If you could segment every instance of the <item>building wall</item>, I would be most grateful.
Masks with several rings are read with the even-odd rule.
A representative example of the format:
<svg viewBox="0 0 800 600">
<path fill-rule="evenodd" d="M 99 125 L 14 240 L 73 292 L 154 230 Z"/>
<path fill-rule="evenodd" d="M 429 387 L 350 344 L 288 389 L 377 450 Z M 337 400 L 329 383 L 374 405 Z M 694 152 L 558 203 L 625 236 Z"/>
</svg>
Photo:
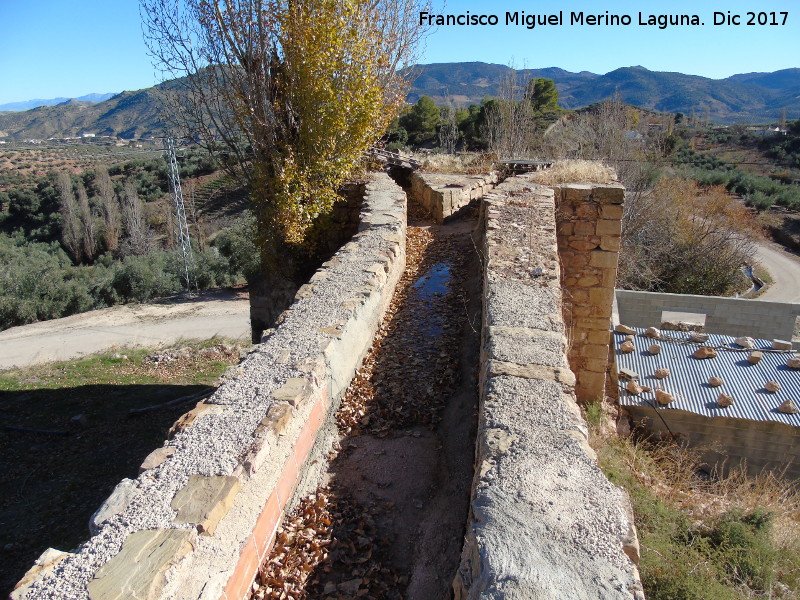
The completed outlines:
<svg viewBox="0 0 800 600">
<path fill-rule="evenodd" d="M 735 337 L 746 336 L 763 339 L 792 339 L 796 319 L 800 312 L 800 304 L 773 302 L 746 299 L 660 293 L 623 290 L 616 290 L 616 299 L 620 322 L 631 327 L 659 327 L 663 311 L 702 313 L 706 315 L 705 328 L 706 332 L 730 335 Z"/>
</svg>

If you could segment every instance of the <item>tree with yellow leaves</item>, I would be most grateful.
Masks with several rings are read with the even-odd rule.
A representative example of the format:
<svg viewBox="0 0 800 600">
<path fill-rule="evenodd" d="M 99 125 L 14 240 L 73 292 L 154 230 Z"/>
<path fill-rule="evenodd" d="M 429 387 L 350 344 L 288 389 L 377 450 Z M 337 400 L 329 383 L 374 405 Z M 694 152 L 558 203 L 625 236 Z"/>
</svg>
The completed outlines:
<svg viewBox="0 0 800 600">
<path fill-rule="evenodd" d="M 314 225 L 333 209 L 341 184 L 354 172 L 364 151 L 383 134 L 404 100 L 408 82 L 403 76 L 424 31 L 417 23 L 419 11 L 427 9 L 427 0 L 140 0 L 145 36 L 151 55 L 167 80 L 174 80 L 168 99 L 172 120 L 187 135 L 213 152 L 227 169 L 241 177 L 250 189 L 264 274 L 273 292 L 285 282 L 288 299 L 301 272 L 297 265 L 315 249 Z"/>
</svg>

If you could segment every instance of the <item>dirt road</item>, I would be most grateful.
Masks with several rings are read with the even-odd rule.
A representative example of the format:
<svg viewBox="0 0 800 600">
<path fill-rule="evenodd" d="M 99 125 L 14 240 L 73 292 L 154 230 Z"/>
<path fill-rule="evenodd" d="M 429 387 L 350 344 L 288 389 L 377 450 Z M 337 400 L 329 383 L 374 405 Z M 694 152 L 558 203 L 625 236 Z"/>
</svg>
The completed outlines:
<svg viewBox="0 0 800 600">
<path fill-rule="evenodd" d="M 762 265 L 770 274 L 774 280 L 767 290 L 758 296 L 757 300 L 795 303 L 800 301 L 800 258 L 784 250 L 780 245 L 766 241 L 758 243 L 755 257 L 756 261 Z"/>
<path fill-rule="evenodd" d="M 157 347 L 185 340 L 209 339 L 216 336 L 246 341 L 250 337 L 249 304 L 246 291 L 225 289 L 202 292 L 196 299 L 170 299 L 158 303 L 117 306 L 63 318 L 16 327 L 0 332 L 0 370 L 62 360 L 67 360 L 110 350 L 116 347 Z"/>
</svg>

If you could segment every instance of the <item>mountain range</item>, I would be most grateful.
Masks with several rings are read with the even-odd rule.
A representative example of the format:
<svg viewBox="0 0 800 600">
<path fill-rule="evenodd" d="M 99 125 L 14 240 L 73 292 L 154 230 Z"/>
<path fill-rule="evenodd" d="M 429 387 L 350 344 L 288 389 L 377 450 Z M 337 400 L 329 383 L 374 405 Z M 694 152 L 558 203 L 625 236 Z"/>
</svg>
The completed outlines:
<svg viewBox="0 0 800 600">
<path fill-rule="evenodd" d="M 784 109 L 789 119 L 800 118 L 800 69 L 795 68 L 766 73 L 745 73 L 718 80 L 683 73 L 651 71 L 641 66 L 618 68 L 603 75 L 583 71 L 574 73 L 556 67 L 518 70 L 516 74 L 518 81 L 524 82 L 534 76 L 553 79 L 559 92 L 559 104 L 565 109 L 576 109 L 613 97 L 630 104 L 654 111 L 692 113 L 719 123 L 743 122 L 758 123 L 777 121 Z M 31 138 L 74 137 L 86 132 L 129 139 L 161 135 L 164 129 L 159 114 L 159 92 L 178 83 L 169 82 L 152 88 L 122 92 L 101 101 L 73 99 L 51 106 L 41 106 L 22 112 L 0 112 L 0 136 L 18 140 Z M 515 74 L 513 69 L 503 65 L 472 62 L 417 65 L 411 71 L 413 82 L 407 98 L 412 103 L 425 94 L 437 102 L 463 105 L 478 103 L 486 97 L 500 95 L 503 82 Z"/>
<path fill-rule="evenodd" d="M 51 106 L 65 103 L 71 100 L 84 101 L 96 103 L 106 100 L 114 96 L 114 93 L 91 93 L 80 97 L 74 98 L 61 97 L 49 99 L 34 99 L 25 101 L 0 104 L 0 112 L 5 111 L 26 111 L 41 106 Z"/>
</svg>

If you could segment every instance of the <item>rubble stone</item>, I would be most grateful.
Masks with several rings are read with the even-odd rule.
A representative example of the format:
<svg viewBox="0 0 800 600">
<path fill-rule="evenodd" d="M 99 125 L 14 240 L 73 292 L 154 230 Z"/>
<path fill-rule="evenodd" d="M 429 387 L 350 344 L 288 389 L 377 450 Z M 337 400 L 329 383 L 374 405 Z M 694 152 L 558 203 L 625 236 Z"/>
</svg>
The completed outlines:
<svg viewBox="0 0 800 600">
<path fill-rule="evenodd" d="M 717 399 L 717 405 L 724 408 L 730 406 L 734 403 L 734 399 L 729 395 L 722 393 L 720 393 Z"/>
<path fill-rule="evenodd" d="M 655 393 L 656 401 L 661 405 L 668 405 L 674 401 L 674 397 L 670 394 L 663 390 L 657 389 Z"/>
<path fill-rule="evenodd" d="M 775 393 L 779 391 L 780 391 L 781 387 L 779 383 L 774 381 L 768 381 L 764 386 L 765 389 L 769 392 Z"/>
<path fill-rule="evenodd" d="M 669 376 L 671 374 L 670 373 L 669 369 L 665 368 L 658 368 L 654 373 L 655 377 L 659 379 L 663 379 Z"/>
<path fill-rule="evenodd" d="M 723 385 L 724 382 L 722 378 L 715 376 L 711 376 L 713 377 L 710 377 L 708 382 L 710 386 L 714 387 L 718 387 L 722 385 Z"/>
<path fill-rule="evenodd" d="M 717 352 L 714 348 L 707 346 L 702 346 L 694 352 L 693 356 L 698 359 L 705 359 L 714 358 L 717 356 Z"/>
</svg>

